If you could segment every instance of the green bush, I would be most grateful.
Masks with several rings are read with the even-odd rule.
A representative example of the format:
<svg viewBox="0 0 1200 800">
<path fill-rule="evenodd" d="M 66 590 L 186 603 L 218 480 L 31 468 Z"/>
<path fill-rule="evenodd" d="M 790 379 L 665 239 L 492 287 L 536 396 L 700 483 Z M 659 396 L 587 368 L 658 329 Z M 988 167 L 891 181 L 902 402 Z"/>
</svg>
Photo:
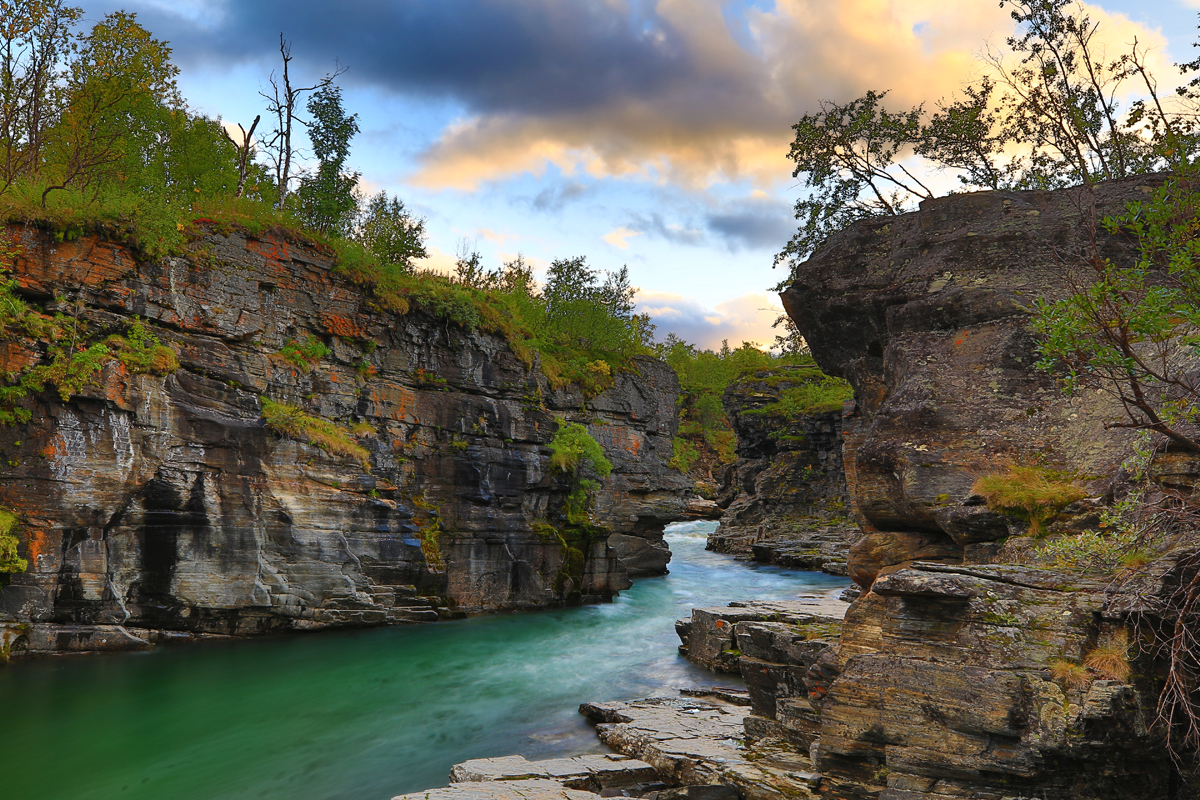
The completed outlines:
<svg viewBox="0 0 1200 800">
<path fill-rule="evenodd" d="M 13 532 L 18 520 L 17 516 L 9 510 L 0 509 L 0 573 L 8 573 L 25 572 L 28 566 L 28 560 L 18 557 L 18 550 L 19 542 Z"/>
<path fill-rule="evenodd" d="M 354 432 L 327 419 L 310 415 L 294 406 L 261 397 L 263 419 L 268 428 L 286 437 L 305 442 L 333 454 L 352 457 L 359 461 L 365 473 L 370 471 L 369 452 L 354 441 Z"/>
<path fill-rule="evenodd" d="M 105 340 L 105 345 L 131 373 L 144 373 L 164 376 L 179 369 L 180 363 L 177 355 L 173 349 L 161 343 L 157 336 L 136 319 L 128 328 L 124 336 L 112 335 Z"/>
<path fill-rule="evenodd" d="M 294 366 L 307 372 L 319 361 L 330 354 L 331 350 L 316 337 L 309 334 L 303 343 L 297 343 L 296 339 L 291 339 L 284 345 L 279 354 L 283 359 Z"/>
</svg>

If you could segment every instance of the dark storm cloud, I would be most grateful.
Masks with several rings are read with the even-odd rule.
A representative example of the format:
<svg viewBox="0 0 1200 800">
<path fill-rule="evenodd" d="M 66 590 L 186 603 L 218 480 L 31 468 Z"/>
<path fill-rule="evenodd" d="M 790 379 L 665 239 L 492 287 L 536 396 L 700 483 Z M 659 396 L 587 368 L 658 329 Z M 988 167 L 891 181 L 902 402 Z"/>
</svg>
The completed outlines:
<svg viewBox="0 0 1200 800">
<path fill-rule="evenodd" d="M 159 37 L 170 41 L 179 65 L 221 66 L 246 61 L 277 63 L 279 32 L 292 42 L 293 64 L 308 74 L 322 74 L 336 61 L 351 68 L 342 82 L 372 84 L 395 92 L 454 97 L 476 112 L 503 112 L 535 115 L 598 106 L 615 97 L 656 97 L 691 74 L 686 49 L 672 30 L 649 13 L 598 0 L 500 2 L 496 0 L 362 0 L 335 4 L 310 0 L 256 0 L 252 2 L 231 1 L 214 5 L 210 20 L 197 22 L 155 6 L 134 4 L 141 23 Z"/>
<path fill-rule="evenodd" d="M 766 249 L 781 250 L 795 231 L 796 225 L 791 206 L 777 202 L 751 202 L 737 210 L 708 215 L 706 222 L 707 228 L 725 241 L 730 250 L 751 249 Z"/>
</svg>

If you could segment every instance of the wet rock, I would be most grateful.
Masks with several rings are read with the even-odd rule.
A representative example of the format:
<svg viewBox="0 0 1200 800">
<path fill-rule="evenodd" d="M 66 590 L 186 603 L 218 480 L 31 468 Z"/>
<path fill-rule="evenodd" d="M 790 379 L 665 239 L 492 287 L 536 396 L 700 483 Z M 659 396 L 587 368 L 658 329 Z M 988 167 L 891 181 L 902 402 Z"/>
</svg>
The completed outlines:
<svg viewBox="0 0 1200 800">
<path fill-rule="evenodd" d="M 531 762 L 520 756 L 511 756 L 467 761 L 452 767 L 450 779 L 452 783 L 498 781 L 515 781 L 542 778 L 554 781 L 568 788 L 597 792 L 607 789 L 624 789 L 636 786 L 640 793 L 641 786 L 660 783 L 658 773 L 647 763 L 625 756 L 610 754 L 596 754 Z"/>
<path fill-rule="evenodd" d="M 595 800 L 599 796 L 595 793 L 568 788 L 557 782 L 547 779 L 491 781 L 479 783 L 471 782 L 453 784 L 447 787 L 433 789 L 397 796 L 392 800 Z"/>
</svg>

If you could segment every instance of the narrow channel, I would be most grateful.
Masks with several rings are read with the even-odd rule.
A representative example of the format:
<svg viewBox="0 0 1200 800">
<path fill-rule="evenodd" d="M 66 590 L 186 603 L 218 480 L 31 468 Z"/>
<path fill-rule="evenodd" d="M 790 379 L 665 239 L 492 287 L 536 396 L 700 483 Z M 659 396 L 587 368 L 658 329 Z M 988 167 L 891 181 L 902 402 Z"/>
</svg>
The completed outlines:
<svg viewBox="0 0 1200 800">
<path fill-rule="evenodd" d="M 674 554 L 669 576 L 640 580 L 612 604 L 517 615 L 480 617 L 435 625 L 361 630 L 161 648 L 145 653 L 18 662 L 0 669 L 4 721 L 0 728 L 0 761 L 6 765 L 3 796 L 49 800 L 251 800 L 377 800 L 445 784 L 451 764 L 468 759 L 518 753 L 532 759 L 604 751 L 576 708 L 583 701 L 628 699 L 735 680 L 717 678 L 679 657 L 673 621 L 693 608 L 750 599 L 790 599 L 805 593 L 827 593 L 849 584 L 844 578 L 744 563 L 704 550 L 705 539 L 716 523 L 694 522 L 669 526 L 666 538 Z"/>
</svg>

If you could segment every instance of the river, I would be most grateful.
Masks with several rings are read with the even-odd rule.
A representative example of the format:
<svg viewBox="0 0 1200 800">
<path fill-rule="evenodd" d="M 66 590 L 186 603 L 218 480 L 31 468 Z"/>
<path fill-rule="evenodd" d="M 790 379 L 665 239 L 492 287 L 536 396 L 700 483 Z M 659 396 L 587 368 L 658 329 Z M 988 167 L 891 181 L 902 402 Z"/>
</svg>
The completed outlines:
<svg viewBox="0 0 1200 800">
<path fill-rule="evenodd" d="M 0 798 L 50 800 L 377 800 L 445 784 L 451 765 L 467 759 L 518 753 L 532 759 L 605 751 L 576 708 L 583 701 L 632 699 L 685 687 L 736 683 L 736 678 L 712 675 L 679 657 L 673 622 L 696 606 L 725 605 L 732 600 L 785 599 L 848 585 L 846 579 L 744 563 L 702 549 L 715 523 L 681 523 L 669 527 L 666 538 L 674 554 L 668 576 L 640 580 L 612 604 L 514 615 L 477 617 L 454 622 L 162 647 L 149 652 L 16 662 L 0 670 Z"/>
</svg>

